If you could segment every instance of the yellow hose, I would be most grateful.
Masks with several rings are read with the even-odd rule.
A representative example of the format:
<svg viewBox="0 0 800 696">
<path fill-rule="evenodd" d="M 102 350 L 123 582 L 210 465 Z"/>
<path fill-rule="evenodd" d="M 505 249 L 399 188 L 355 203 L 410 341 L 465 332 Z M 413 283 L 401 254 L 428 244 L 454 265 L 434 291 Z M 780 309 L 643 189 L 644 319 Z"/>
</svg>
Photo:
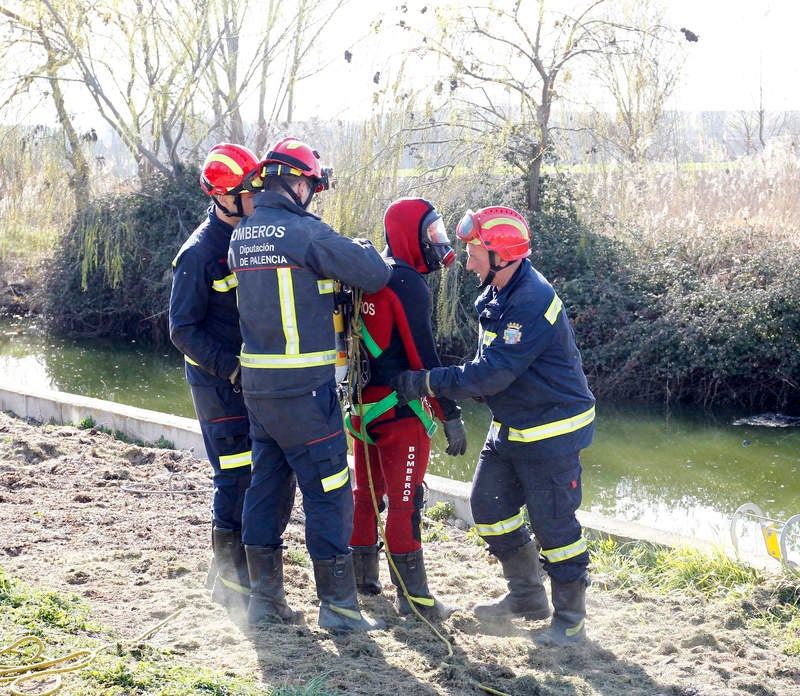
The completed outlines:
<svg viewBox="0 0 800 696">
<path fill-rule="evenodd" d="M 29 651 L 19 649 L 21 645 L 32 644 L 35 648 L 35 652 L 27 657 L 28 663 L 14 666 L 0 664 L 0 685 L 7 684 L 10 692 L 13 696 L 49 696 L 60 690 L 62 686 L 61 674 L 79 670 L 89 665 L 99 653 L 119 643 L 118 641 L 109 642 L 94 650 L 82 649 L 61 657 L 47 660 L 43 659 L 44 645 L 38 637 L 26 635 L 0 650 L 0 656 L 7 654 L 23 656 Z M 132 640 L 124 643 L 137 644 L 143 641 L 180 613 L 183 609 L 179 609 L 154 627 Z M 22 690 L 18 687 L 27 682 L 48 679 L 54 683 L 41 691 L 34 691 L 29 688 Z M 74 664 L 67 664 L 74 660 Z"/>
</svg>

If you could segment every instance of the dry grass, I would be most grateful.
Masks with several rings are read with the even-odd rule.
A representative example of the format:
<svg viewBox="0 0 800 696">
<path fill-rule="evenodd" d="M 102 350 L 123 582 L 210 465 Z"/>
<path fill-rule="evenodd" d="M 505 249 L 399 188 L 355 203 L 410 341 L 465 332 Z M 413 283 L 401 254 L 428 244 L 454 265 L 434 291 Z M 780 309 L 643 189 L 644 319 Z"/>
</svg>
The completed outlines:
<svg viewBox="0 0 800 696">
<path fill-rule="evenodd" d="M 747 228 L 796 243 L 800 226 L 800 163 L 793 143 L 787 139 L 775 139 L 758 155 L 733 161 L 696 164 L 647 164 L 620 169 L 598 167 L 575 178 L 582 202 L 580 213 L 596 231 L 628 239 L 635 237 L 644 242 L 652 242 L 666 235 L 705 235 L 729 228 Z"/>
</svg>

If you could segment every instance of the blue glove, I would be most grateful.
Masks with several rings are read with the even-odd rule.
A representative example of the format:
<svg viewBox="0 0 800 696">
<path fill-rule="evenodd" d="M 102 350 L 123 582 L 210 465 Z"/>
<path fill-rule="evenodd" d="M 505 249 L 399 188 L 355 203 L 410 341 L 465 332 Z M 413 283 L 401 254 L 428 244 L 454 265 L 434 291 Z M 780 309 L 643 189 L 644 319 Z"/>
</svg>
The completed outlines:
<svg viewBox="0 0 800 696">
<path fill-rule="evenodd" d="M 449 456 L 457 456 L 465 454 L 467 447 L 467 438 L 464 424 L 460 417 L 457 417 L 443 422 L 443 426 L 448 445 L 445 451 Z"/>
<path fill-rule="evenodd" d="M 416 371 L 408 370 L 400 373 L 390 380 L 390 385 L 393 390 L 397 392 L 398 400 L 398 406 L 403 406 L 414 400 L 423 396 L 432 396 L 428 382 L 428 378 L 429 374 L 427 370 Z"/>
</svg>

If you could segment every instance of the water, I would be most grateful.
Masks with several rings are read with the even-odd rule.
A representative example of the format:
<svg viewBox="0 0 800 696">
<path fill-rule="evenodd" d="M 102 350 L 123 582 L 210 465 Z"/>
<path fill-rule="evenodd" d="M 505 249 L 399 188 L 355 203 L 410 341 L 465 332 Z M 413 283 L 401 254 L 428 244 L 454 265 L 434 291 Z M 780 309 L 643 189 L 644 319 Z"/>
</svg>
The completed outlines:
<svg viewBox="0 0 800 696">
<path fill-rule="evenodd" d="M 599 403 L 595 443 L 583 453 L 584 510 L 704 539 L 727 542 L 732 513 L 745 502 L 754 502 L 769 516 L 782 521 L 800 511 L 800 427 L 768 427 L 753 425 L 732 425 L 738 417 L 757 414 L 718 414 L 712 417 L 689 413 L 674 413 Z M 183 376 L 183 358 L 171 351 L 154 352 L 131 343 L 62 340 L 49 337 L 28 320 L 0 320 L 0 380 L 79 394 L 194 418 L 190 393 Z M 462 404 L 469 442 L 468 452 L 462 457 L 448 457 L 444 452 L 445 438 L 440 428 L 434 437 L 430 472 L 469 482 L 491 418 L 485 406 L 471 401 Z"/>
</svg>

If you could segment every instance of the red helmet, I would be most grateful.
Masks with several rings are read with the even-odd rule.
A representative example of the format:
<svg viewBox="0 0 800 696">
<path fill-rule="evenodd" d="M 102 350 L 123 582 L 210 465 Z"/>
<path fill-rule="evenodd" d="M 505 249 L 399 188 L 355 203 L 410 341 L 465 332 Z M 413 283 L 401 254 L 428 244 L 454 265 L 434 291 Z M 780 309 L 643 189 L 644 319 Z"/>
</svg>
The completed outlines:
<svg viewBox="0 0 800 696">
<path fill-rule="evenodd" d="M 214 146 L 210 151 L 203 165 L 200 178 L 201 187 L 209 196 L 239 193 L 245 177 L 258 167 L 258 160 L 250 150 L 243 146 L 227 143 L 221 143 Z"/>
<path fill-rule="evenodd" d="M 530 230 L 524 218 L 516 211 L 510 208 L 501 206 L 490 206 L 475 212 L 468 210 L 458 224 L 456 233 L 461 242 L 479 244 L 489 251 L 497 253 L 500 258 L 509 262 L 528 257 L 531 253 L 530 244 Z"/>
<path fill-rule="evenodd" d="M 330 170 L 321 167 L 319 153 L 308 145 L 295 137 L 287 137 L 275 144 L 267 154 L 263 162 L 262 174 L 266 176 L 273 175 L 279 175 L 306 176 L 316 182 L 315 194 L 329 187 L 328 174 Z"/>
</svg>

